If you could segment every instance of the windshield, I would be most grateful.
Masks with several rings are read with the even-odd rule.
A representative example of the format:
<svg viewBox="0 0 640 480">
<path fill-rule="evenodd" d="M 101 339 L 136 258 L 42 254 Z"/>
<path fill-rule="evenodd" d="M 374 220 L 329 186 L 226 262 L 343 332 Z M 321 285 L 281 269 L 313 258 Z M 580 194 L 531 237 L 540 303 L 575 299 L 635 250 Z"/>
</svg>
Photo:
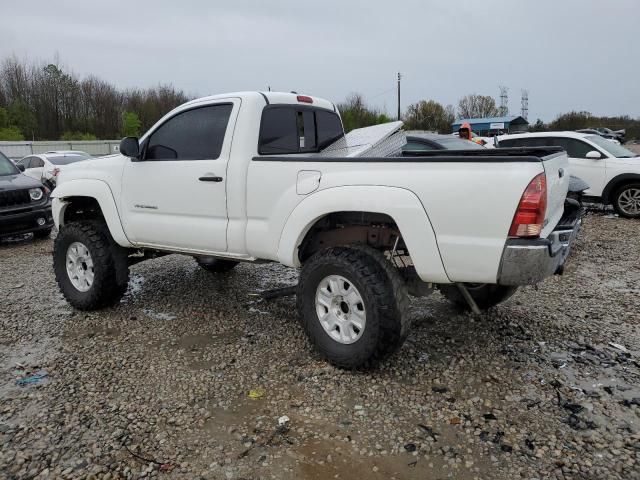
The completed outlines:
<svg viewBox="0 0 640 480">
<path fill-rule="evenodd" d="M 16 166 L 0 151 L 0 176 L 14 175 L 20 173 Z"/>
<path fill-rule="evenodd" d="M 466 150 L 483 149 L 486 148 L 476 143 L 471 141 L 465 140 L 455 137 L 439 139 L 434 139 L 434 141 L 443 147 L 448 150 Z"/>
<path fill-rule="evenodd" d="M 632 158 L 637 156 L 636 154 L 618 144 L 597 135 L 586 136 L 586 139 L 592 142 L 600 147 L 612 155 L 617 158 Z"/>
<path fill-rule="evenodd" d="M 86 155 L 70 155 L 66 156 L 47 156 L 47 159 L 54 165 L 60 165 L 58 166 L 66 165 L 91 158 L 90 156 Z"/>
</svg>

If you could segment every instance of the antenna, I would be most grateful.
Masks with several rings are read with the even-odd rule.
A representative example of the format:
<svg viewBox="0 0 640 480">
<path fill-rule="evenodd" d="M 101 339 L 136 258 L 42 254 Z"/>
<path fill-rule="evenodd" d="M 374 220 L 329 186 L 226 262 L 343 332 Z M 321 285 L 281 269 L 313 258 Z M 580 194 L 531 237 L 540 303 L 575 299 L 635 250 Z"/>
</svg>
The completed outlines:
<svg viewBox="0 0 640 480">
<path fill-rule="evenodd" d="M 400 104 L 401 96 L 401 80 L 402 76 L 400 72 L 398 72 L 397 77 L 397 118 L 399 122 L 401 118 L 401 108 Z"/>
<path fill-rule="evenodd" d="M 500 103 L 499 112 L 500 116 L 508 116 L 509 112 L 508 105 L 508 88 L 504 86 L 499 86 L 500 94 Z"/>
<path fill-rule="evenodd" d="M 524 89 L 522 89 L 521 94 L 521 116 L 526 120 L 528 120 L 528 94 L 529 94 L 528 90 Z"/>
</svg>

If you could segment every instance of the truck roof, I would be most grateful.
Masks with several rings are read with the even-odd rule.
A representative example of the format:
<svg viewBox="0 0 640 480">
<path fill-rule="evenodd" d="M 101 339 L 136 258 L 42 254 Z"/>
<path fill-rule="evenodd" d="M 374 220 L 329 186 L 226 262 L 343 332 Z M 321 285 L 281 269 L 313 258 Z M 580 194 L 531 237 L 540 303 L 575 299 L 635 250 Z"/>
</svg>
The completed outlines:
<svg viewBox="0 0 640 480">
<path fill-rule="evenodd" d="M 277 92 L 269 91 L 265 92 L 253 91 L 246 91 L 242 92 L 234 92 L 202 97 L 190 101 L 183 105 L 191 105 L 214 100 L 229 98 L 239 98 L 243 101 L 252 102 L 260 102 L 262 105 L 267 104 L 297 104 L 310 105 L 335 111 L 337 110 L 333 103 L 325 99 L 301 93 L 289 92 Z M 300 97 L 304 97 L 312 101 L 300 101 Z"/>
</svg>

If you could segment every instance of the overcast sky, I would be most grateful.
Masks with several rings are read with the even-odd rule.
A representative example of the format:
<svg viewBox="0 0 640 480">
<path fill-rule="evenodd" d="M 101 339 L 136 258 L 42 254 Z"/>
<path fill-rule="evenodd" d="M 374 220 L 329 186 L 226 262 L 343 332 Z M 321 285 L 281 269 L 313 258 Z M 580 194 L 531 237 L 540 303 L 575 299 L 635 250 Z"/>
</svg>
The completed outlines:
<svg viewBox="0 0 640 480">
<path fill-rule="evenodd" d="M 585 110 L 598 114 L 640 116 L 640 0 L 484 0 L 338 1 L 186 0 L 169 2 L 164 0 L 54 1 L 4 1 L 0 21 L 0 56 L 14 55 L 33 60 L 50 60 L 57 53 L 63 65 L 80 75 L 94 74 L 120 87 L 146 87 L 168 82 L 196 96 L 242 90 L 293 90 L 341 101 L 351 92 L 362 92 L 371 103 L 392 113 L 396 112 L 395 72 L 402 71 L 402 107 L 422 99 L 434 99 L 444 104 L 456 104 L 459 97 L 472 92 L 499 97 L 498 85 L 509 86 L 509 112 L 520 114 L 520 89 L 529 89 L 529 119 L 552 120 L 560 111 Z"/>
</svg>

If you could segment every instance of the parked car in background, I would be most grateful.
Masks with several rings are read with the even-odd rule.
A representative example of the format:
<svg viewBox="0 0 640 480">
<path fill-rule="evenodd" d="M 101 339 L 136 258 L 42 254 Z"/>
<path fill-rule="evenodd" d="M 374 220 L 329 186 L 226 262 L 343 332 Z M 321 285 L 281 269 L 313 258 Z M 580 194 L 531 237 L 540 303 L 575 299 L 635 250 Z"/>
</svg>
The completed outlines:
<svg viewBox="0 0 640 480">
<path fill-rule="evenodd" d="M 623 147 L 600 136 L 573 132 L 542 132 L 504 136 L 499 138 L 499 147 L 523 147 L 560 146 L 567 152 L 572 174 L 585 181 L 590 186 L 585 192 L 585 198 L 612 205 L 619 215 L 629 218 L 640 218 L 640 156 Z"/>
<path fill-rule="evenodd" d="M 45 185 L 51 189 L 55 188 L 58 176 L 61 171 L 67 165 L 92 158 L 90 155 L 82 151 L 66 150 L 68 151 L 50 151 L 43 154 L 37 154 L 26 156 L 15 163 L 23 166 L 25 175 L 40 181 Z"/>
<path fill-rule="evenodd" d="M 617 136 L 601 132 L 600 130 L 596 129 L 580 129 L 575 131 L 578 133 L 594 135 L 598 135 L 602 137 L 615 143 L 621 144 L 620 143 L 620 142 L 617 137 Z"/>
<path fill-rule="evenodd" d="M 624 129 L 614 131 L 608 128 L 604 127 L 598 127 L 594 129 L 602 133 L 600 134 L 610 135 L 612 136 L 622 143 L 624 143 L 626 139 L 626 130 Z"/>
<path fill-rule="evenodd" d="M 49 190 L 39 181 L 24 175 L 21 171 L 21 167 L 17 167 L 4 154 L 0 153 L 0 237 L 26 233 L 33 233 L 36 238 L 43 238 L 48 237 L 53 226 L 53 220 L 51 210 L 51 202 L 49 198 Z"/>
<path fill-rule="evenodd" d="M 407 142 L 402 148 L 402 152 L 413 152 L 439 150 L 474 150 L 482 149 L 486 148 L 475 142 L 459 138 L 458 136 L 426 133 L 413 133 L 407 135 Z"/>
</svg>

